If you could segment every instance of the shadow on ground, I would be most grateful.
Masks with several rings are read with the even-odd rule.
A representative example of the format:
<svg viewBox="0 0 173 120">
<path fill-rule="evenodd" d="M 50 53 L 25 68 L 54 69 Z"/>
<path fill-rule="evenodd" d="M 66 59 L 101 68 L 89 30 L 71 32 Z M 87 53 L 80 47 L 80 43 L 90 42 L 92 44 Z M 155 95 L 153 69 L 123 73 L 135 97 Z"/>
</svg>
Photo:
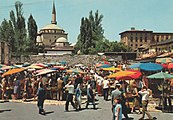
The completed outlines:
<svg viewBox="0 0 173 120">
<path fill-rule="evenodd" d="M 11 111 L 13 111 L 11 109 L 8 109 L 4 110 L 0 110 L 0 113 Z"/>
</svg>

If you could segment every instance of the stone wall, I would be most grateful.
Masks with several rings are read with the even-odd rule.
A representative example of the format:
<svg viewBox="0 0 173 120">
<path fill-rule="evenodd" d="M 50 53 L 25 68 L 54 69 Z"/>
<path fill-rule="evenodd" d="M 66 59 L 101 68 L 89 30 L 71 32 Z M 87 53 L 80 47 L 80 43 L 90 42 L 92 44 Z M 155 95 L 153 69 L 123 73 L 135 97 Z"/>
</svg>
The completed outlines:
<svg viewBox="0 0 173 120">
<path fill-rule="evenodd" d="M 54 55 L 50 56 L 46 55 L 47 56 L 41 55 L 30 55 L 32 56 L 24 57 L 25 56 L 19 57 L 12 57 L 12 63 L 23 63 L 27 62 L 32 63 L 41 63 L 46 62 L 50 63 L 53 62 L 57 62 L 66 61 L 69 65 L 73 65 L 81 63 L 82 64 L 86 65 L 96 63 L 100 60 L 100 56 L 96 55 L 73 55 L 75 56 L 69 55 Z"/>
</svg>

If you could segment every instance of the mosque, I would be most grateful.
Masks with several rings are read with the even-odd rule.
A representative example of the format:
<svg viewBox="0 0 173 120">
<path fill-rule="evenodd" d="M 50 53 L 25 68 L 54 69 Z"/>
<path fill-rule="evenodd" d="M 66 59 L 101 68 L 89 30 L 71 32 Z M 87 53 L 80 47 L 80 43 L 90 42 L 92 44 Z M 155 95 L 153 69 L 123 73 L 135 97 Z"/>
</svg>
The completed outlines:
<svg viewBox="0 0 173 120">
<path fill-rule="evenodd" d="M 36 44 L 40 46 L 44 46 L 44 53 L 39 53 L 41 56 L 41 54 L 48 55 L 59 55 L 72 54 L 73 50 L 74 52 L 74 47 L 70 45 L 70 43 L 68 41 L 68 33 L 67 33 L 61 28 L 57 25 L 56 16 L 56 11 L 54 2 L 53 1 L 52 15 L 52 19 L 51 23 L 47 25 L 40 29 L 40 31 L 38 33 L 36 41 Z"/>
</svg>

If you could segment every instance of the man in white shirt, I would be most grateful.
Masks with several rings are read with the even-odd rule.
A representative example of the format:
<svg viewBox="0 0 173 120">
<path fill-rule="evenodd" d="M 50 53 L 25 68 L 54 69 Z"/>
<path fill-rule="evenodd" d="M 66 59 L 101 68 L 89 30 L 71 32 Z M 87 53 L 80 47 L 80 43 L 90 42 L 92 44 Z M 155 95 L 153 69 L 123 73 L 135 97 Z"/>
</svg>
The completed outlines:
<svg viewBox="0 0 173 120">
<path fill-rule="evenodd" d="M 106 77 L 103 81 L 102 85 L 103 87 L 103 92 L 104 100 L 108 101 L 106 100 L 108 100 L 108 96 L 109 86 L 109 82 L 107 78 Z"/>
<path fill-rule="evenodd" d="M 142 96 L 142 117 L 138 120 L 144 120 L 145 114 L 148 116 L 149 120 L 157 119 L 155 117 L 153 118 L 149 113 L 147 110 L 148 103 L 150 92 L 149 88 L 148 90 L 146 86 L 143 86 L 142 90 L 138 92 L 140 93 L 139 94 L 143 95 Z"/>
<path fill-rule="evenodd" d="M 68 93 L 65 106 L 65 111 L 69 112 L 67 111 L 69 111 L 68 106 L 69 106 L 69 102 L 71 102 L 71 106 L 72 105 L 74 109 L 76 108 L 74 102 L 73 102 L 74 88 L 74 84 L 73 86 L 72 81 L 68 81 L 70 82 L 66 85 L 65 86 L 65 87 L 68 91 Z"/>
</svg>

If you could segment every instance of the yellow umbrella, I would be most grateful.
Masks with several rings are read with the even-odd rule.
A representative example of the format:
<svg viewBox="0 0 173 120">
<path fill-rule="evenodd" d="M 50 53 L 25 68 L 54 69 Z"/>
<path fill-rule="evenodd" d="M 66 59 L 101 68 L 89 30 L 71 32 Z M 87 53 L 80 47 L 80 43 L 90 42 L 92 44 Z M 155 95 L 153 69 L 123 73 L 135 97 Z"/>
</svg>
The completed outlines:
<svg viewBox="0 0 173 120">
<path fill-rule="evenodd" d="M 136 72 L 128 71 L 119 71 L 119 72 L 109 75 L 108 78 L 112 78 L 121 77 L 133 74 Z"/>
<path fill-rule="evenodd" d="M 39 66 L 33 65 L 32 65 L 25 68 L 28 69 L 41 69 L 44 68 Z"/>
<path fill-rule="evenodd" d="M 121 69 L 119 68 L 111 67 L 109 68 L 104 68 L 101 70 L 110 71 L 121 71 Z"/>
<path fill-rule="evenodd" d="M 26 69 L 22 68 L 16 68 L 9 70 L 2 75 L 2 77 L 13 74 L 24 71 Z"/>
</svg>

